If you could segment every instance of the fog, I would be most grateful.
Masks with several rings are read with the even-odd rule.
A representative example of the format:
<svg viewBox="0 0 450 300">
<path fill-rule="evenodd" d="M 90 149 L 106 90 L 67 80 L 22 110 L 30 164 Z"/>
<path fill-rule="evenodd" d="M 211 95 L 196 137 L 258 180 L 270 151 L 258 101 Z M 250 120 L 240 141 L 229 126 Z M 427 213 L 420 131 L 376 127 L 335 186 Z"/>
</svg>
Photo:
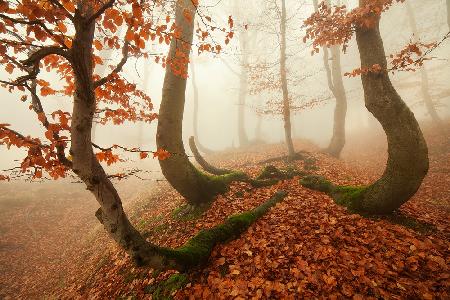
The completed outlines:
<svg viewBox="0 0 450 300">
<path fill-rule="evenodd" d="M 293 112 L 292 124 L 294 137 L 309 139 L 321 146 L 326 146 L 332 134 L 334 102 L 327 86 L 321 53 L 310 56 L 311 48 L 308 41 L 305 45 L 301 40 L 305 33 L 301 26 L 303 20 L 314 11 L 309 1 L 288 1 L 288 70 L 289 90 L 292 96 L 293 105 L 300 105 L 313 99 L 329 99 L 314 107 Z M 239 77 L 231 71 L 229 67 L 239 72 L 241 68 L 239 42 L 241 38 L 237 33 L 220 55 L 194 54 L 193 59 L 197 74 L 197 84 L 199 88 L 199 138 L 204 145 L 214 150 L 240 146 L 237 139 L 237 120 L 239 85 Z M 209 13 L 219 19 L 225 20 L 228 15 L 233 15 L 238 26 L 250 23 L 249 32 L 257 34 L 257 40 L 248 52 L 250 63 L 272 63 L 274 75 L 277 71 L 279 55 L 277 19 L 267 19 L 267 7 L 259 13 L 257 1 L 248 1 L 244 4 L 234 1 L 223 1 L 208 9 Z M 130 146 L 142 146 L 146 149 L 155 149 L 156 120 L 151 124 L 135 124 L 96 126 L 95 142 L 104 146 L 115 144 Z M 417 1 L 411 1 L 416 17 L 421 41 L 428 42 L 438 41 L 448 30 L 445 20 L 444 0 Z M 158 112 L 165 69 L 151 60 L 140 59 L 128 61 L 125 71 L 126 77 L 131 79 L 150 95 L 154 104 L 154 111 Z M 3 123 L 11 124 L 15 130 L 35 136 L 43 136 L 43 131 L 37 121 L 34 113 L 27 108 L 28 103 L 21 103 L 16 96 L 2 89 L 0 117 Z M 387 54 L 396 53 L 413 37 L 409 27 L 405 8 L 401 5 L 396 5 L 383 15 L 381 29 Z M 371 124 L 371 117 L 365 108 L 360 78 L 345 78 L 344 83 L 348 96 L 347 133 L 351 133 Z M 449 46 L 447 41 L 432 54 L 433 60 L 425 62 L 425 66 L 430 72 L 431 89 L 435 95 L 441 94 L 450 78 L 448 70 Z M 420 104 L 420 90 L 417 84 L 404 89 L 401 84 L 421 81 L 418 72 L 400 72 L 390 76 L 405 102 L 409 104 L 420 121 L 428 119 L 424 106 Z M 247 95 L 245 110 L 245 129 L 250 139 L 254 138 L 257 124 L 257 108 L 263 108 L 268 97 L 275 99 L 282 97 L 280 92 L 263 93 L 255 95 Z M 262 115 L 262 137 L 267 143 L 282 142 L 284 137 L 281 115 Z M 192 80 L 188 78 L 183 128 L 184 141 L 193 133 L 193 103 Z M 358 51 L 353 39 L 342 59 L 342 68 L 345 73 L 359 67 Z M 44 106 L 47 111 L 60 110 L 71 111 L 71 98 L 56 96 L 45 98 Z M 20 152 L 14 149 L 7 151 L 3 146 L 0 161 L 0 169 L 12 168 L 21 158 Z M 440 99 L 439 114 L 443 117 L 448 115 L 448 97 Z M 58 82 L 57 76 L 45 74 L 51 82 Z M 168 47 L 156 46 L 158 52 L 165 53 Z M 7 73 L 1 69 L 0 77 L 7 78 Z M 356 1 L 350 1 L 349 6 L 354 6 Z M 158 164 L 150 163 L 156 168 Z M 224 59 L 229 66 L 225 66 Z"/>
</svg>

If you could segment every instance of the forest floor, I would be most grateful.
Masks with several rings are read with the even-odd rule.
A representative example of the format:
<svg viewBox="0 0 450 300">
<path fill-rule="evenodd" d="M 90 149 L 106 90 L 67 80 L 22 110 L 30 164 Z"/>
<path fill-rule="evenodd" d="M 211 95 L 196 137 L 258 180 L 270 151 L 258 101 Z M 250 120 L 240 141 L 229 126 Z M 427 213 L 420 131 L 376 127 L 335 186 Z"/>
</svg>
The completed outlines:
<svg viewBox="0 0 450 300">
<path fill-rule="evenodd" d="M 231 215 L 251 209 L 265 201 L 279 190 L 288 191 L 288 196 L 274 207 L 236 240 L 216 246 L 206 266 L 186 274 L 188 283 L 182 288 L 171 293 L 174 298 L 217 299 L 279 298 L 304 299 L 312 298 L 351 299 L 450 299 L 450 134 L 444 134 L 426 127 L 424 131 L 429 146 L 430 170 L 417 194 L 401 208 L 399 215 L 410 218 L 403 226 L 384 219 L 369 219 L 350 213 L 325 194 L 302 187 L 298 178 L 283 181 L 271 187 L 254 188 L 244 183 L 233 183 L 229 192 L 217 198 L 205 212 L 197 216 L 181 217 L 175 213 L 184 203 L 183 199 L 164 182 L 151 184 L 136 181 L 119 183 L 119 190 L 126 200 L 125 209 L 136 226 L 151 241 L 160 245 L 174 247 L 180 246 L 200 230 L 219 224 Z M 0 299 L 36 298 L 129 299 L 151 299 L 150 292 L 156 285 L 174 273 L 134 267 L 127 256 L 109 239 L 93 216 L 97 206 L 91 196 L 77 185 L 66 183 L 25 186 L 15 183 L 0 187 Z M 362 132 L 349 138 L 342 159 L 338 160 L 321 153 L 318 147 L 306 141 L 296 141 L 296 149 L 303 151 L 307 159 L 294 162 L 294 167 L 324 176 L 337 185 L 367 185 L 382 174 L 386 160 L 386 141 L 382 132 Z M 262 146 L 217 154 L 208 158 L 214 165 L 243 170 L 253 175 L 257 175 L 263 166 L 260 162 L 268 158 L 282 155 L 285 151 L 283 144 Z M 280 161 L 272 164 L 285 169 L 287 164 Z"/>
</svg>

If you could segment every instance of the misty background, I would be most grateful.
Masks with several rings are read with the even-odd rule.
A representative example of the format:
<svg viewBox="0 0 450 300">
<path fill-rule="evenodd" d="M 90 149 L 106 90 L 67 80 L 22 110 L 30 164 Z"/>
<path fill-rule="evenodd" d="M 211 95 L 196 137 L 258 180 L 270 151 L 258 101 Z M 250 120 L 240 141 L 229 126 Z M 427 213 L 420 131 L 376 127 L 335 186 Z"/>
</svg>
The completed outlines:
<svg viewBox="0 0 450 300">
<path fill-rule="evenodd" d="M 238 29 L 247 26 L 249 35 L 256 33 L 256 38 L 248 50 L 250 65 L 256 63 L 272 64 L 273 74 L 279 72 L 278 20 L 272 16 L 274 1 L 204 1 L 205 12 L 220 24 L 226 23 L 228 16 L 233 16 L 236 30 L 235 36 L 219 55 L 193 53 L 192 62 L 195 66 L 196 80 L 199 90 L 199 117 L 198 121 L 199 139 L 204 146 L 214 150 L 221 150 L 239 146 L 237 122 L 239 83 L 239 76 L 234 72 L 240 72 L 242 53 L 240 47 L 241 36 Z M 332 134 L 334 99 L 328 88 L 321 52 L 312 56 L 310 42 L 303 43 L 304 31 L 302 27 L 303 22 L 313 11 L 312 1 L 287 1 L 288 13 L 288 62 L 288 83 L 294 107 L 318 98 L 320 105 L 293 112 L 292 121 L 293 138 L 309 139 L 320 146 L 326 146 Z M 97 126 L 94 141 L 101 146 L 108 147 L 115 144 L 155 151 L 156 120 L 151 124 L 132 124 Z M 447 32 L 445 0 L 409 0 L 414 12 L 421 41 L 425 43 L 439 41 Z M 38 123 L 36 114 L 28 108 L 30 102 L 20 102 L 17 95 L 9 93 L 6 89 L 1 89 L 0 122 L 11 124 L 11 129 L 43 139 L 45 130 Z M 151 58 L 130 58 L 125 67 L 126 78 L 135 83 L 151 97 L 154 105 L 154 112 L 158 112 L 165 70 Z M 432 53 L 433 60 L 424 62 L 428 72 L 433 100 L 439 100 L 441 104 L 437 108 L 441 118 L 448 117 L 450 96 L 448 91 L 450 47 L 450 43 L 446 41 Z M 413 38 L 405 5 L 396 4 L 382 16 L 381 29 L 387 55 L 397 53 Z M 344 77 L 344 83 L 348 99 L 348 109 L 346 126 L 347 136 L 370 126 L 380 126 L 365 108 L 360 77 L 352 78 Z M 420 123 L 431 120 L 422 101 L 420 89 L 420 72 L 397 72 L 390 76 L 402 99 L 410 106 Z M 254 138 L 258 120 L 257 110 L 265 109 L 265 102 L 270 99 L 281 99 L 281 92 L 269 94 L 263 92 L 255 95 L 247 95 L 245 110 L 245 128 L 250 141 Z M 261 128 L 263 142 L 278 143 L 284 140 L 283 124 L 280 115 L 263 114 Z M 183 134 L 186 145 L 189 136 L 193 135 L 193 99 L 192 76 L 187 81 L 186 101 L 183 128 Z M 21 149 L 8 149 L 0 145 L 0 170 L 18 166 L 24 155 Z M 350 72 L 361 65 L 354 38 L 341 58 L 343 72 Z M 72 111 L 72 98 L 56 96 L 42 98 L 46 113 L 57 110 Z M 142 161 L 135 155 L 124 154 L 120 156 L 132 159 L 131 165 L 150 170 L 159 170 L 158 162 L 150 158 Z M 57 76 L 43 72 L 40 76 L 56 85 L 60 80 Z M 164 56 L 168 46 L 158 45 L 151 50 Z M 105 60 L 119 59 L 103 50 Z M 9 75 L 1 68 L 0 77 L 6 79 Z M 348 1 L 349 7 L 354 7 L 357 1 Z M 124 164 L 112 168 L 124 168 Z"/>
</svg>

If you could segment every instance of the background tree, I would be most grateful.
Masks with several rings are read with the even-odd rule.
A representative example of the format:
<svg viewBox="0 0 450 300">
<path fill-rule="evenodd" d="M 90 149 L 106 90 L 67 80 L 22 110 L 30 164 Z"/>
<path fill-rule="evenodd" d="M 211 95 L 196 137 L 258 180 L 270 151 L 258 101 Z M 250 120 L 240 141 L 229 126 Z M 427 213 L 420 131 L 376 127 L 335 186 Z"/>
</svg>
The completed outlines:
<svg viewBox="0 0 450 300">
<path fill-rule="evenodd" d="M 427 110 L 434 123 L 438 125 L 442 125 L 442 122 L 438 115 L 430 93 L 428 74 L 426 67 L 424 65 L 420 67 L 421 83 L 421 91 L 423 100 L 425 104 Z M 407 1 L 405 4 L 408 17 L 409 24 L 413 34 L 413 43 L 419 42 L 420 38 L 419 32 L 417 28 L 417 24 L 411 4 Z"/>
<path fill-rule="evenodd" d="M 285 0 L 281 0 L 280 32 L 280 76 L 282 88 L 283 96 L 283 115 L 285 138 L 285 142 L 287 146 L 288 152 L 288 159 L 293 159 L 296 155 L 292 139 L 292 131 L 291 118 L 290 103 L 288 87 L 287 81 L 286 60 L 286 30 L 287 20 L 286 5 Z"/>
<path fill-rule="evenodd" d="M 359 0 L 359 7 L 348 12 L 342 7 L 329 8 L 322 4 L 321 9 L 306 21 L 308 27 L 307 38 L 314 39 L 314 45 L 318 52 L 317 46 L 325 46 L 343 43 L 344 48 L 353 35 L 353 27 L 356 32 L 356 38 L 361 60 L 361 69 L 357 73 L 361 74 L 366 107 L 382 125 L 388 140 L 388 158 L 387 165 L 382 177 L 370 186 L 353 195 L 348 204 L 360 210 L 371 213 L 389 213 L 397 209 L 414 195 L 428 171 L 428 153 L 427 146 L 419 126 L 413 114 L 402 100 L 391 83 L 388 73 L 388 66 L 385 52 L 379 29 L 379 23 L 382 12 L 386 10 L 392 5 L 393 1 L 385 0 L 370 1 L 366 0 Z"/>
<path fill-rule="evenodd" d="M 324 47 L 322 48 L 324 65 L 326 70 L 327 82 L 329 88 L 336 100 L 336 104 L 334 112 L 333 134 L 329 145 L 325 151 L 338 158 L 345 144 L 345 130 L 347 106 L 347 99 L 342 77 L 341 58 L 339 45 L 334 45 L 329 48 Z M 313 0 L 313 4 L 316 12 L 318 11 L 318 0 Z M 329 59 L 329 52 L 331 52 L 331 59 L 332 63 L 330 68 Z M 329 1 L 324 2 L 329 6 L 331 6 L 331 2 Z"/>
<path fill-rule="evenodd" d="M 209 149 L 208 149 L 200 142 L 199 138 L 198 129 L 198 125 L 199 121 L 198 120 L 199 98 L 199 91 L 196 78 L 195 68 L 195 64 L 192 58 L 191 59 L 190 63 L 191 67 L 191 80 L 193 91 L 193 99 L 194 103 L 193 116 L 193 132 L 195 141 L 198 148 L 201 152 L 206 153 L 210 153 L 213 152 Z"/>
</svg>

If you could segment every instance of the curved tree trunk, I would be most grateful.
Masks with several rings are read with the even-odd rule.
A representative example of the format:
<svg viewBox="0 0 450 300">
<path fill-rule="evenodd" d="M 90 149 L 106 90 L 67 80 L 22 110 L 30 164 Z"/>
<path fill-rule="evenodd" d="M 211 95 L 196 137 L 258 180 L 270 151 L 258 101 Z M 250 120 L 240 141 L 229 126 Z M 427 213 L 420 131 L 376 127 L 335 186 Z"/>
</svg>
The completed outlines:
<svg viewBox="0 0 450 300">
<path fill-rule="evenodd" d="M 157 253 L 157 247 L 148 243 L 130 223 L 123 209 L 120 197 L 100 164 L 96 158 L 92 147 L 91 134 L 93 118 L 96 106 L 93 79 L 92 52 L 95 24 L 86 25 L 91 10 L 84 7 L 85 11 L 77 10 L 75 17 L 76 32 L 71 51 L 71 63 L 74 73 L 75 91 L 71 130 L 71 147 L 70 152 L 73 159 L 73 170 L 86 185 L 88 190 L 93 194 L 100 205 L 96 215 L 110 236 L 139 264 L 147 264 L 156 268 L 164 268 L 164 258 Z"/>
<path fill-rule="evenodd" d="M 346 135 L 345 128 L 347 108 L 347 99 L 345 89 L 343 84 L 341 64 L 340 59 L 340 49 L 338 46 L 334 46 L 331 48 L 332 58 L 332 77 L 333 83 L 332 88 L 332 92 L 335 97 L 336 103 L 334 114 L 334 118 L 333 135 L 331 139 L 330 143 L 326 151 L 332 155 L 336 157 L 340 156 L 341 152 L 345 145 L 345 139 Z"/>
<path fill-rule="evenodd" d="M 193 128 L 194 136 L 196 144 L 201 152 L 208 154 L 213 152 L 212 150 L 208 149 L 201 144 L 199 140 L 198 127 L 198 116 L 199 100 L 199 96 L 198 87 L 196 82 L 195 69 L 195 65 L 192 60 L 190 63 L 191 69 L 191 74 L 192 76 L 191 81 L 193 89 L 194 110 L 193 113 Z"/>
<path fill-rule="evenodd" d="M 429 87 L 428 73 L 424 64 L 420 69 L 421 79 L 421 91 L 424 102 L 428 112 L 434 123 L 441 125 L 441 120 L 438 115 L 430 94 Z M 409 22 L 412 31 L 414 36 L 412 41 L 416 42 L 419 40 L 419 36 L 415 17 L 410 3 L 406 1 L 405 5 L 406 5 Z"/>
<path fill-rule="evenodd" d="M 338 157 L 340 156 L 341 152 L 345 145 L 345 127 L 347 108 L 347 99 L 342 77 L 342 73 L 340 51 L 340 47 L 337 45 L 331 47 L 332 61 L 331 69 L 329 63 L 329 49 L 323 46 L 323 60 L 327 76 L 328 87 L 333 94 L 336 100 L 336 104 L 334 113 L 333 134 L 329 145 L 325 151 L 333 156 Z M 318 11 L 318 0 L 313 0 L 313 4 L 316 12 Z M 331 6 L 329 1 L 327 1 L 328 6 Z"/>
<path fill-rule="evenodd" d="M 280 74 L 283 96 L 283 118 L 284 124 L 285 140 L 288 150 L 288 158 L 293 159 L 296 155 L 293 144 L 292 138 L 292 134 L 290 104 L 288 89 L 287 81 L 286 66 L 286 25 L 287 21 L 286 12 L 286 7 L 285 0 L 282 0 L 282 5 L 280 25 L 281 32 L 280 51 Z"/>
<path fill-rule="evenodd" d="M 388 159 L 386 168 L 381 178 L 372 185 L 368 187 L 358 205 L 361 210 L 371 213 L 389 213 L 397 209 L 414 195 L 420 186 L 423 179 L 427 173 L 429 165 L 427 146 L 417 121 L 414 116 L 393 87 L 387 72 L 376 73 L 371 72 L 362 75 L 362 81 L 365 99 L 365 106 L 381 124 L 387 136 L 388 146 Z M 356 27 L 356 39 L 360 54 L 362 68 L 379 64 L 385 71 L 387 68 L 387 62 L 382 39 L 379 30 L 379 16 L 373 27 L 369 28 Z M 364 6 L 370 0 L 360 0 L 360 6 Z"/>
<path fill-rule="evenodd" d="M 160 160 L 160 164 L 162 172 L 165 177 L 174 188 L 192 205 L 200 205 L 208 202 L 216 195 L 225 191 L 227 187 L 225 183 L 217 178 L 210 177 L 196 169 L 194 165 L 190 162 L 185 152 L 182 137 L 182 125 L 185 102 L 186 79 L 181 76 L 174 74 L 169 64 L 166 69 L 162 93 L 162 99 L 159 114 L 156 141 L 158 149 L 164 149 L 172 154 L 168 159 Z M 194 20 L 196 9 L 191 0 L 178 0 L 177 4 L 175 21 L 181 32 L 179 39 L 172 38 L 168 58 L 171 59 L 176 59 L 176 53 L 183 53 L 185 57 L 189 57 L 193 37 L 194 25 L 194 21 L 188 22 L 184 14 L 189 13 Z M 187 62 L 184 66 L 187 72 L 188 65 Z"/>
</svg>

